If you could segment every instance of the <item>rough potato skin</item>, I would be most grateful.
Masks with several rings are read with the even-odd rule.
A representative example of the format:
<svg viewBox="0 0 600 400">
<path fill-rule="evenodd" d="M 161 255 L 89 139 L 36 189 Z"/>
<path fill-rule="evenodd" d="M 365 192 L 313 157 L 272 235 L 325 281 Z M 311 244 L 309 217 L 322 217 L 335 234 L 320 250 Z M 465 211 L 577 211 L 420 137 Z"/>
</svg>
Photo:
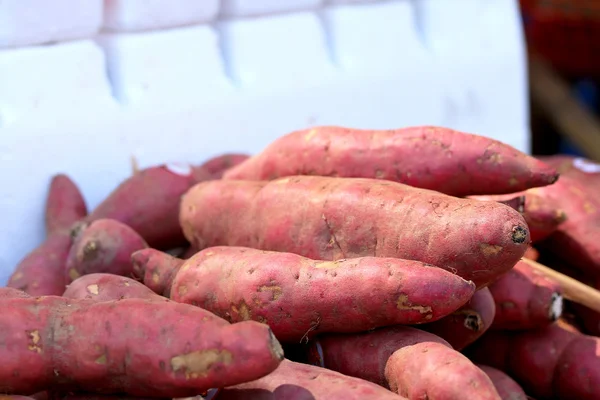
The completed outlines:
<svg viewBox="0 0 600 400">
<path fill-rule="evenodd" d="M 73 281 L 67 288 L 62 296 L 67 298 L 76 299 L 86 299 L 98 301 L 103 301 L 118 300 L 128 298 L 154 299 L 159 296 L 143 284 L 130 278 L 106 273 L 96 273 L 83 276 Z"/>
<path fill-rule="evenodd" d="M 570 177 L 587 186 L 588 190 L 592 191 L 596 197 L 600 196 L 600 164 L 584 157 L 576 157 L 568 155 L 552 155 L 550 156 L 536 156 L 537 159 L 555 168 L 561 175 Z"/>
<path fill-rule="evenodd" d="M 201 168 L 182 164 L 165 164 L 144 169 L 136 173 L 124 181 L 102 202 L 91 212 L 86 221 L 90 222 L 99 219 L 113 219 L 125 224 L 140 234 L 151 247 L 163 249 L 173 248 L 186 244 L 178 222 L 178 213 L 181 196 L 194 184 L 204 180 L 211 179 L 211 175 Z"/>
<path fill-rule="evenodd" d="M 205 310 L 167 300 L 129 299 L 101 302 L 89 300 L 76 300 L 53 296 L 34 298 L 0 298 L 0 343 L 4 344 L 0 349 L 0 393 L 13 394 L 17 393 L 30 394 L 45 390 L 91 392 L 102 394 L 127 394 L 135 396 L 166 397 L 182 397 L 193 396 L 212 387 L 221 387 L 257 379 L 273 371 L 284 357 L 281 348 L 268 326 L 252 321 L 232 325 Z"/>
<path fill-rule="evenodd" d="M 415 261 L 370 257 L 333 261 L 316 261 L 291 253 L 269 252 L 248 248 L 220 246 L 203 250 L 181 265 L 173 278 L 169 293 L 172 300 L 201 307 L 233 323 L 251 319 L 268 324 L 281 342 L 297 342 L 321 332 L 358 332 L 383 326 L 399 324 L 417 324 L 439 319 L 460 307 L 471 297 L 475 289 L 474 284 L 444 270 Z M 156 272 L 146 274 L 145 285 L 152 286 Z M 158 274 L 167 277 L 167 272 Z"/>
<path fill-rule="evenodd" d="M 61 295 L 65 288 L 64 269 L 72 241 L 70 227 L 86 216 L 87 210 L 85 202 L 78 188 L 70 178 L 62 173 L 53 177 L 50 184 L 46 201 L 45 220 L 47 237 L 42 243 L 23 258 L 16 267 L 8 282 L 7 286 L 22 290 L 34 296 L 47 295 Z"/>
<path fill-rule="evenodd" d="M 509 271 L 489 286 L 494 301 L 496 305 L 496 312 L 491 329 L 515 329 L 520 330 L 540 328 L 555 322 L 562 314 L 562 290 L 559 284 L 550 278 L 540 273 L 525 262 L 520 261 Z"/>
<path fill-rule="evenodd" d="M 567 214 L 558 203 L 549 201 L 535 189 L 532 189 L 527 191 L 508 195 L 482 196 L 469 196 L 469 198 L 478 200 L 487 201 L 491 200 L 505 203 L 513 200 L 515 195 L 525 196 L 525 202 L 522 213 L 528 225 L 532 242 L 537 243 L 542 241 L 550 236 L 562 224 L 569 218 Z"/>
<path fill-rule="evenodd" d="M 214 157 L 204 162 L 204 163 L 199 166 L 210 173 L 213 179 L 220 179 L 227 170 L 238 165 L 251 157 L 247 154 L 235 153 L 226 153 Z"/>
<path fill-rule="evenodd" d="M 144 282 L 144 285 L 150 289 L 155 293 L 169 297 L 173 279 L 179 271 L 184 262 L 184 260 L 171 256 L 168 254 L 152 248 L 148 248 L 132 253 L 131 260 L 135 277 Z"/>
<path fill-rule="evenodd" d="M 73 241 L 65 266 L 65 279 L 69 283 L 81 276 L 93 273 L 109 273 L 124 276 L 131 276 L 133 272 L 131 260 L 131 253 L 149 246 L 140 235 L 128 226 L 116 220 L 108 219 L 100 219 L 91 222 L 86 226 L 80 228 Z"/>
<path fill-rule="evenodd" d="M 45 224 L 47 237 L 56 232 L 69 230 L 74 223 L 86 216 L 88 212 L 86 203 L 79 189 L 73 181 L 66 174 L 59 174 L 52 177 L 46 202 L 45 217 Z"/>
<path fill-rule="evenodd" d="M 385 179 L 456 196 L 508 193 L 553 183 L 559 176 L 553 168 L 501 142 L 485 137 L 434 126 L 422 126 L 391 130 L 362 130 L 331 126 L 323 126 L 293 132 L 274 141 L 262 152 L 228 171 L 224 175 L 224 179 L 245 180 L 265 180 L 296 175 L 315 175 Z"/>
<path fill-rule="evenodd" d="M 410 399 L 426 399 L 437 400 L 464 399 L 468 388 L 468 399 L 500 399 L 488 377 L 463 355 L 452 349 L 448 343 L 435 335 L 408 326 L 395 326 L 358 334 L 329 334 L 320 336 L 313 344 L 310 353 L 310 362 L 341 373 L 374 382 Z"/>
<path fill-rule="evenodd" d="M 180 220 L 186 238 L 199 249 L 221 245 L 252 247 L 265 250 L 296 253 L 313 259 L 330 260 L 368 256 L 388 257 L 422 261 L 451 271 L 479 286 L 484 286 L 509 269 L 522 257 L 530 242 L 527 225 L 519 213 L 503 204 L 458 198 L 393 182 L 372 179 L 296 176 L 270 181 L 250 181 L 218 180 L 197 184 L 182 197 Z"/>
<path fill-rule="evenodd" d="M 226 388 L 220 389 L 214 399 L 223 400 L 332 400 L 336 399 L 353 400 L 401 400 L 405 398 L 370 382 L 348 376 L 320 367 L 293 362 L 285 359 L 274 372 L 258 380 Z"/>
<path fill-rule="evenodd" d="M 526 394 L 518 383 L 504 372 L 500 370 L 486 365 L 478 364 L 477 366 L 488 375 L 488 376 L 492 381 L 502 400 L 529 400 Z"/>
<path fill-rule="evenodd" d="M 519 382 L 527 393 L 537 398 L 557 398 L 589 400 L 600 398 L 600 338 L 584 335 L 571 326 L 559 320 L 557 322 L 541 329 L 518 332 L 498 331 L 489 331 L 469 349 L 470 357 L 478 362 L 485 363 L 507 372 Z"/>
<path fill-rule="evenodd" d="M 493 297 L 488 288 L 483 288 L 478 290 L 464 306 L 438 321 L 422 325 L 420 328 L 439 336 L 448 341 L 455 350 L 460 351 L 483 335 L 492 325 L 495 317 L 496 309 Z"/>
</svg>

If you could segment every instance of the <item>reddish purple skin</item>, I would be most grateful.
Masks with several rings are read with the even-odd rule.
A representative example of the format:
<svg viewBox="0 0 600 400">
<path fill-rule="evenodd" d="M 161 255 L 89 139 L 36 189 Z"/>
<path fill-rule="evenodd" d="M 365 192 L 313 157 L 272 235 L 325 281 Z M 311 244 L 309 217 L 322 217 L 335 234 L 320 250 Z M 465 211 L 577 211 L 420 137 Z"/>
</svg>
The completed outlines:
<svg viewBox="0 0 600 400">
<path fill-rule="evenodd" d="M 214 400 L 332 400 L 336 399 L 353 400 L 400 400 L 404 398 L 370 382 L 340 374 L 336 372 L 310 365 L 293 362 L 285 359 L 274 372 L 258 380 L 219 390 Z"/>
<path fill-rule="evenodd" d="M 7 286 L 22 290 L 33 296 L 50 295 L 59 295 L 64 292 L 66 284 L 64 277 L 64 268 L 72 242 L 70 229 L 72 225 L 86 216 L 87 210 L 84 200 L 77 186 L 64 174 L 54 176 L 51 182 L 46 203 L 45 220 L 47 237 L 43 243 L 24 257 L 16 267 L 8 282 Z"/>
<path fill-rule="evenodd" d="M 213 247 L 201 251 L 181 266 L 172 280 L 169 297 L 175 301 L 199 306 L 235 323 L 250 319 L 269 324 L 278 339 L 285 342 L 296 342 L 322 332 L 359 332 L 383 326 L 401 324 L 418 324 L 439 319 L 460 307 L 472 296 L 475 288 L 472 283 L 441 269 L 418 262 L 398 259 L 368 257 L 335 261 L 315 261 L 295 254 L 272 252 L 236 247 Z"/>
<path fill-rule="evenodd" d="M 200 168 L 202 168 L 211 174 L 213 179 L 220 179 L 227 170 L 240 164 L 250 158 L 250 155 L 245 154 L 231 153 L 227 153 L 212 158 L 201 164 Z"/>
<path fill-rule="evenodd" d="M 466 304 L 451 314 L 435 322 L 421 326 L 420 328 L 437 335 L 449 342 L 455 350 L 460 351 L 483 335 L 492 325 L 494 320 L 496 309 L 494 300 L 488 288 L 482 288 L 476 292 Z"/>
<path fill-rule="evenodd" d="M 528 398 L 526 394 L 518 383 L 504 372 L 495 368 L 485 365 L 480 365 L 477 366 L 487 374 L 492 381 L 502 400 L 527 400 Z"/>
<path fill-rule="evenodd" d="M 484 286 L 509 269 L 524 255 L 530 241 L 526 223 L 519 213 L 504 204 L 456 198 L 442 194 L 382 180 L 298 176 L 272 181 L 247 181 L 219 180 L 198 184 L 188 191 L 182 200 L 180 219 L 186 238 L 200 249 L 219 245 L 240 246 L 299 254 L 313 259 L 331 260 L 369 256 L 396 258 L 421 261 L 451 271 L 479 286 Z"/>
<path fill-rule="evenodd" d="M 92 211 L 86 221 L 90 222 L 99 219 L 114 219 L 129 226 L 141 235 L 152 248 L 167 249 L 178 247 L 186 243 L 180 228 L 178 220 L 178 215 L 181 196 L 196 183 L 212 178 L 210 174 L 201 168 L 197 167 L 179 166 L 172 168 L 162 165 L 144 169 L 125 180 L 101 203 Z"/>
<path fill-rule="evenodd" d="M 69 283 L 81 276 L 93 273 L 109 273 L 122 276 L 133 276 L 133 266 L 131 260 L 131 256 L 134 252 L 148 247 L 148 245 L 140 235 L 128 226 L 115 220 L 101 219 L 92 222 L 80 230 L 73 243 L 66 261 L 65 278 Z"/>
<path fill-rule="evenodd" d="M 496 306 L 496 312 L 491 329 L 515 329 L 520 330 L 540 328 L 550 324 L 561 316 L 551 314 L 552 303 L 556 296 L 561 296 L 562 290 L 558 283 L 538 272 L 527 263 L 519 261 L 515 267 L 489 286 L 492 295 Z"/>
<path fill-rule="evenodd" d="M 519 382 L 527 393 L 537 398 L 569 398 L 587 400 L 600 399 L 600 339 L 582 334 L 569 325 L 559 321 L 541 329 L 510 333 L 506 331 L 490 331 L 469 349 L 470 357 L 478 362 L 485 363 L 507 372 Z"/>
<path fill-rule="evenodd" d="M 600 197 L 600 163 L 584 158 L 567 155 L 552 155 L 550 156 L 536 156 L 536 158 L 556 169 L 562 176 L 567 176 L 576 180 L 587 187 L 587 189 L 594 193 L 594 197 Z M 583 169 L 576 164 L 580 162 L 585 163 L 587 168 Z"/>
<path fill-rule="evenodd" d="M 149 288 L 139 282 L 129 278 L 112 274 L 99 273 L 82 276 L 71 283 L 64 292 L 62 296 L 67 298 L 76 299 L 88 299 L 98 301 L 104 301 L 117 300 L 129 298 L 155 299 L 159 296 Z"/>
<path fill-rule="evenodd" d="M 86 216 L 88 212 L 85 201 L 79 189 L 73 181 L 66 174 L 58 174 L 52 178 L 48 195 L 46 202 L 45 219 L 45 224 L 47 237 L 56 232 L 69 230 L 73 224 Z"/>
<path fill-rule="evenodd" d="M 310 362 L 341 373 L 370 381 L 390 389 L 410 399 L 464 399 L 465 388 L 469 388 L 469 399 L 498 399 L 493 386 L 485 374 L 463 355 L 451 348 L 450 344 L 438 336 L 408 326 L 395 326 L 357 334 L 329 334 L 320 336 L 312 346 L 309 358 Z"/>
<path fill-rule="evenodd" d="M 87 394 L 69 394 L 60 397 L 60 400 L 172 400 L 168 398 L 144 397 L 138 397 L 122 395 L 109 395 Z"/>
<path fill-rule="evenodd" d="M 0 393 L 34 393 L 44 390 L 91 392 L 101 394 L 116 394 L 123 393 L 135 396 L 166 397 L 191 397 L 212 387 L 222 387 L 257 379 L 273 371 L 284 357 L 281 348 L 268 326 L 252 321 L 232 325 L 202 309 L 164 300 L 127 299 L 116 301 L 98 302 L 90 300 L 73 300 L 60 297 L 50 296 L 37 298 L 16 298 L 0 299 L 0 306 L 3 312 L 0 316 L 0 360 Z"/>
<path fill-rule="evenodd" d="M 549 185 L 557 180 L 558 174 L 552 167 L 501 142 L 485 137 L 434 126 L 422 126 L 391 130 L 362 130 L 331 126 L 322 126 L 290 133 L 276 140 L 259 154 L 225 173 L 223 179 L 246 180 L 268 180 L 286 176 L 309 175 L 372 178 L 390 180 L 459 197 L 468 195 L 512 193 L 533 187 Z"/>
<path fill-rule="evenodd" d="M 133 265 L 134 275 L 139 279 L 143 281 L 145 286 L 155 293 L 169 297 L 172 283 L 174 278 L 185 261 L 155 249 L 150 248 L 137 251 L 131 255 L 131 261 Z"/>
</svg>

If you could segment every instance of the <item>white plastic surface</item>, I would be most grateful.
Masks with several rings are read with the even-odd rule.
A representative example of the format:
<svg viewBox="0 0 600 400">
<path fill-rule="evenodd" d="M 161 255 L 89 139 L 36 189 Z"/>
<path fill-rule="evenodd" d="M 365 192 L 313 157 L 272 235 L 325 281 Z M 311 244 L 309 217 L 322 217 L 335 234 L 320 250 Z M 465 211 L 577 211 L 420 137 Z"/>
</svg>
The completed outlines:
<svg viewBox="0 0 600 400">
<path fill-rule="evenodd" d="M 198 163 L 223 152 L 258 152 L 275 138 L 290 131 L 318 124 L 336 124 L 362 128 L 392 128 L 420 124 L 442 125 L 492 136 L 525 151 L 529 150 L 524 53 L 516 0 L 489 0 L 485 2 L 464 0 L 392 0 L 387 1 L 319 7 L 317 11 L 285 12 L 250 18 L 228 18 L 210 26 L 200 25 L 154 32 L 112 33 L 99 36 L 97 47 L 92 40 L 0 52 L 0 181 L 5 189 L 0 195 L 0 283 L 4 282 L 18 261 L 43 240 L 43 207 L 51 175 L 66 171 L 80 186 L 91 209 L 96 206 L 117 184 L 131 174 L 131 158 L 135 156 L 140 167 L 171 161 Z"/>
<path fill-rule="evenodd" d="M 221 15 L 225 17 L 236 17 L 253 16 L 277 13 L 304 10 L 315 9 L 323 4 L 323 0 L 237 0 L 221 0 Z"/>
<path fill-rule="evenodd" d="M 220 0 L 105 0 L 104 19 L 104 29 L 110 31 L 137 31 L 169 28 L 212 21 L 218 13 Z"/>
<path fill-rule="evenodd" d="M 82 1 L 64 0 L 1 0 L 0 5 L 0 48 L 21 46 L 67 40 L 79 39 L 91 36 L 98 31 L 102 22 L 103 0 L 86 0 Z"/>
</svg>

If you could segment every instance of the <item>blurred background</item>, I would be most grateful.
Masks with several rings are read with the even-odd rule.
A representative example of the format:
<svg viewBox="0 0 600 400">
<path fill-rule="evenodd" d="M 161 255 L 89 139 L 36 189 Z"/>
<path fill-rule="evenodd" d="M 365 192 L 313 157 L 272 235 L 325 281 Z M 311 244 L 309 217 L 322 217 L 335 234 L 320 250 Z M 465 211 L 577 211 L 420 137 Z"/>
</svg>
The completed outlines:
<svg viewBox="0 0 600 400">
<path fill-rule="evenodd" d="M 197 163 L 224 152 L 256 153 L 278 136 L 307 126 L 332 124 L 360 128 L 380 129 L 429 124 L 439 125 L 495 138 L 526 152 L 538 155 L 569 153 L 600 161 L 600 139 L 598 79 L 600 72 L 600 0 L 68 0 L 4 0 L 0 2 L 0 180 L 4 189 L 0 194 L 0 283 L 22 256 L 35 247 L 43 239 L 43 205 L 50 176 L 63 171 L 79 184 L 91 209 L 135 169 L 165 162 Z"/>
</svg>

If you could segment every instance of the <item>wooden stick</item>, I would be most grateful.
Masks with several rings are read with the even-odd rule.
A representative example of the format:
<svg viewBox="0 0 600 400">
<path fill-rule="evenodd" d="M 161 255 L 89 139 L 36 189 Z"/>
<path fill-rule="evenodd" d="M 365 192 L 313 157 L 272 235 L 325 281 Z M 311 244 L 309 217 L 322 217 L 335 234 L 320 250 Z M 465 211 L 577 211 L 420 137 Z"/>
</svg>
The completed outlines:
<svg viewBox="0 0 600 400">
<path fill-rule="evenodd" d="M 545 115 L 559 131 L 561 135 L 568 137 L 587 157 L 593 160 L 600 161 L 600 120 L 585 106 L 580 103 L 573 95 L 568 85 L 560 75 L 547 63 L 538 57 L 532 56 L 529 61 L 529 81 L 531 100 Z"/>
<path fill-rule="evenodd" d="M 538 271 L 556 281 L 561 285 L 563 291 L 563 295 L 566 299 L 585 306 L 595 311 L 600 312 L 600 292 L 592 287 L 537 262 L 526 258 L 522 258 L 522 261 L 528 264 Z"/>
</svg>

